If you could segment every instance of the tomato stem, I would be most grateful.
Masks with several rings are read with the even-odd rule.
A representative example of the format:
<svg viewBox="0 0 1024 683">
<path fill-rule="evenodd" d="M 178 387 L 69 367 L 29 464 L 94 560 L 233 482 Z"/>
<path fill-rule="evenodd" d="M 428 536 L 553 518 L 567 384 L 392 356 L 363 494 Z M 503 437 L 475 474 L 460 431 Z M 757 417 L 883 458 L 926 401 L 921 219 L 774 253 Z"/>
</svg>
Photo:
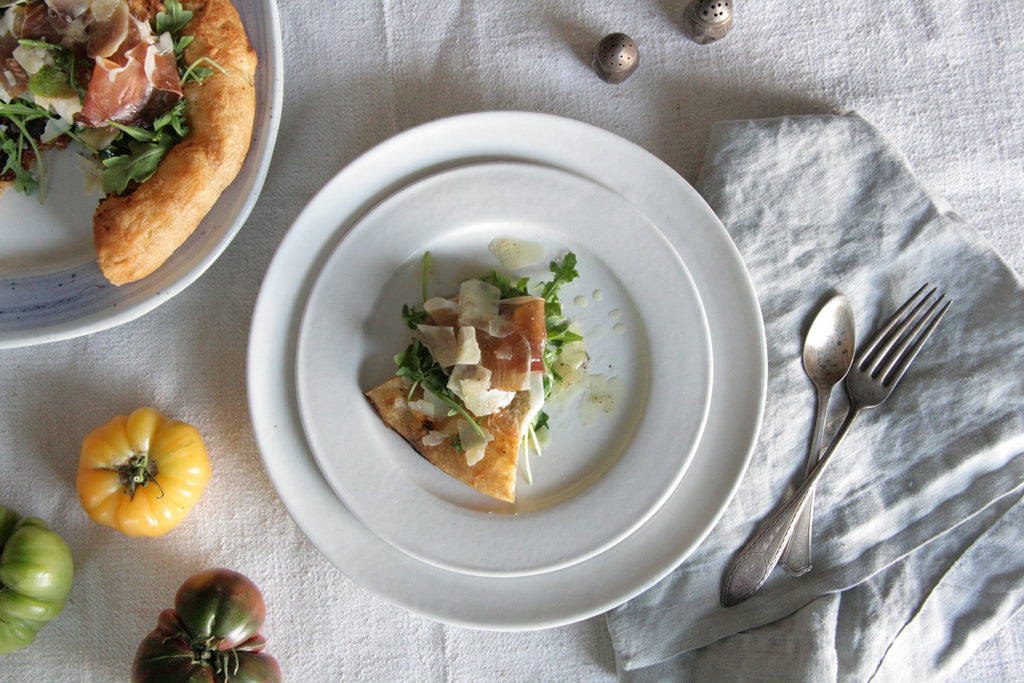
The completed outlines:
<svg viewBox="0 0 1024 683">
<path fill-rule="evenodd" d="M 156 479 L 158 472 L 157 462 L 150 460 L 147 453 L 135 453 L 126 463 L 111 468 L 119 474 L 119 480 L 127 495 L 134 497 L 136 488 L 140 486 L 145 487 L 152 481 L 161 491 L 162 497 L 163 491 Z"/>
</svg>

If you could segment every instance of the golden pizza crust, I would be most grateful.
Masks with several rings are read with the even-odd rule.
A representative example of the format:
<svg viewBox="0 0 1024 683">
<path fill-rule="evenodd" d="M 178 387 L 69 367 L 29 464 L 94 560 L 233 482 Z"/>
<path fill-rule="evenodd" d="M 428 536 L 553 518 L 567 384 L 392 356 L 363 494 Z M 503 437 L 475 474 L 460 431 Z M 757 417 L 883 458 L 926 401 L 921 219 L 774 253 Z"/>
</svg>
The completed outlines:
<svg viewBox="0 0 1024 683">
<path fill-rule="evenodd" d="M 384 422 L 404 438 L 427 460 L 454 478 L 491 497 L 508 502 L 514 502 L 516 495 L 516 470 L 523 422 L 529 409 L 529 392 L 519 392 L 508 407 L 483 419 L 482 425 L 494 435 L 494 440 L 488 443 L 484 457 L 473 466 L 468 466 L 465 453 L 452 448 L 450 440 L 435 446 L 424 445 L 423 438 L 437 427 L 429 418 L 409 407 L 406 396 L 408 384 L 402 377 L 395 377 L 365 394 Z"/>
<path fill-rule="evenodd" d="M 183 7 L 195 13 L 185 32 L 195 37 L 184 53 L 188 64 L 206 56 L 222 68 L 200 82 L 183 85 L 189 134 L 168 153 L 153 176 L 129 194 L 123 196 L 111 195 L 101 201 L 94 215 L 93 228 L 99 266 L 108 280 L 116 286 L 135 281 L 152 273 L 188 238 L 211 209 L 223 191 L 236 177 L 248 152 L 255 113 L 255 92 L 254 79 L 257 59 L 237 12 L 229 0 L 183 0 Z"/>
</svg>

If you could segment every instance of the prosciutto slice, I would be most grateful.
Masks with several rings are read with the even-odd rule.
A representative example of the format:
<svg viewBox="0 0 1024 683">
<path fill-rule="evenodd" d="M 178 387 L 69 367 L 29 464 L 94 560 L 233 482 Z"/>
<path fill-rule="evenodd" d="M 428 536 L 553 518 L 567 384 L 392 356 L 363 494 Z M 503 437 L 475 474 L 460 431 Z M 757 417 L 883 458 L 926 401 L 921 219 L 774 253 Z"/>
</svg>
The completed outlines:
<svg viewBox="0 0 1024 683">
<path fill-rule="evenodd" d="M 67 45 L 71 40 L 68 36 L 68 28 L 71 23 L 71 19 L 65 15 L 54 11 L 44 2 L 38 0 L 25 4 L 20 31 L 20 38 L 42 41 L 57 45 Z"/>
<path fill-rule="evenodd" d="M 162 51 L 151 41 L 142 41 L 122 54 L 116 54 L 111 58 L 97 57 L 92 77 L 88 87 L 82 110 L 76 117 L 76 121 L 96 128 L 110 121 L 132 126 L 147 126 L 159 115 L 171 107 L 183 96 L 174 51 Z"/>
<path fill-rule="evenodd" d="M 521 296 L 499 301 L 497 288 L 478 280 L 470 280 L 461 284 L 459 297 L 454 300 L 435 298 L 426 301 L 424 307 L 428 315 L 428 331 L 421 325 L 420 332 L 435 358 L 447 371 L 453 364 L 456 329 L 460 335 L 467 326 L 475 329 L 475 343 L 479 350 L 479 365 L 489 371 L 489 389 L 507 392 L 517 392 L 529 389 L 531 374 L 545 371 L 543 357 L 547 341 L 544 299 L 536 296 Z M 441 341 L 442 330 L 447 328 L 445 335 L 448 342 Z M 435 349 L 444 349 L 445 353 L 435 353 Z"/>
</svg>

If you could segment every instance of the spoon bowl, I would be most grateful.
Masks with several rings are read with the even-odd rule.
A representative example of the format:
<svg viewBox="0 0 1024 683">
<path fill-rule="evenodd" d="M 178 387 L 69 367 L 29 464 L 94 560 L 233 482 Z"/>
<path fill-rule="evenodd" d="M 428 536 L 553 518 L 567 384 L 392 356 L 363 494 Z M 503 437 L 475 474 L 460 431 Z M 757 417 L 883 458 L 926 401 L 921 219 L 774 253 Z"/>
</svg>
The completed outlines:
<svg viewBox="0 0 1024 683">
<path fill-rule="evenodd" d="M 803 353 L 803 363 L 805 371 L 816 388 L 816 415 L 808 457 L 807 472 L 817 463 L 820 454 L 828 401 L 833 387 L 844 379 L 852 364 L 855 348 L 855 327 L 854 314 L 848 298 L 842 294 L 837 294 L 828 301 L 817 314 L 806 335 Z M 808 572 L 812 568 L 811 555 L 811 523 L 813 508 L 813 491 L 798 520 L 789 543 L 779 563 L 793 576 L 799 576 Z"/>
<path fill-rule="evenodd" d="M 853 310 L 847 297 L 842 294 L 837 294 L 826 303 L 816 317 L 808 331 L 803 352 L 803 362 L 806 373 L 816 386 L 825 386 L 831 388 L 842 380 L 848 372 L 854 356 L 855 342 L 855 327 Z"/>
</svg>

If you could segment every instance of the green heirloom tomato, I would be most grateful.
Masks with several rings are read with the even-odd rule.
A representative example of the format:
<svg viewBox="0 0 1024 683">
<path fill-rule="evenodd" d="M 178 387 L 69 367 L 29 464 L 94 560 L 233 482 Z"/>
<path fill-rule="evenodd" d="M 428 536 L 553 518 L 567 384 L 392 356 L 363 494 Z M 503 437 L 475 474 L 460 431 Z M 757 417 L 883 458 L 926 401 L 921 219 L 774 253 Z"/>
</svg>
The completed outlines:
<svg viewBox="0 0 1024 683">
<path fill-rule="evenodd" d="M 164 610 L 159 616 L 157 628 L 142 641 L 135 657 L 132 674 L 135 683 L 168 683 L 189 682 L 218 683 L 229 681 L 236 683 L 278 683 L 281 679 L 281 671 L 275 659 L 262 652 L 266 642 L 258 632 L 264 621 L 266 612 L 264 601 L 257 587 L 240 573 L 225 569 L 212 569 L 193 576 L 182 584 L 175 597 L 175 609 Z"/>
<path fill-rule="evenodd" d="M 44 521 L 34 518 L 22 519 L 11 510 L 0 505 L 0 655 L 31 645 L 39 630 L 63 610 L 73 577 L 73 564 L 70 549 L 60 536 L 48 528 Z"/>
</svg>

